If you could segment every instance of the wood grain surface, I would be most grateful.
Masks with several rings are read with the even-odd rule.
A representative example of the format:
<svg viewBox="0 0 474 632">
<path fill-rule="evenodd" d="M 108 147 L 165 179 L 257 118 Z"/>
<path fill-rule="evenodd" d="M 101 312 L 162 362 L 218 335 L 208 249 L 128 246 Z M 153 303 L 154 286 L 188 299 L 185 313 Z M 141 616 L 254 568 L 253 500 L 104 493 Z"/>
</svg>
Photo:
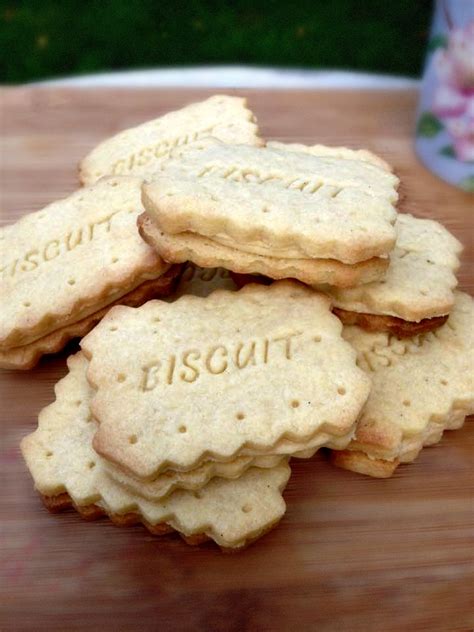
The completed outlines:
<svg viewBox="0 0 474 632">
<path fill-rule="evenodd" d="M 375 480 L 331 467 L 324 454 L 293 464 L 293 474 L 285 495 L 289 510 L 279 526 L 255 545 L 236 555 L 223 555 L 212 543 L 192 549 L 175 536 L 155 538 L 139 527 L 115 528 L 107 520 L 85 523 L 73 512 L 55 516 L 48 514 L 39 501 L 18 450 L 20 438 L 35 428 L 38 411 L 54 399 L 53 385 L 65 372 L 65 357 L 77 347 L 72 343 L 63 354 L 42 361 L 36 370 L 25 373 L 2 372 L 0 379 L 1 418 L 0 422 L 1 528 L 0 551 L 0 630 L 236 630 L 440 630 L 471 630 L 474 626 L 474 424 L 471 418 L 462 430 L 446 433 L 440 445 L 424 450 L 415 463 L 400 467 L 391 480 Z M 77 161 L 104 137 L 210 94 L 202 90 L 90 90 L 14 88 L 3 90 L 1 97 L 1 221 L 7 223 L 68 193 L 77 187 Z M 402 210 L 441 220 L 466 245 L 460 277 L 461 287 L 472 293 L 474 286 L 473 198 L 440 181 L 420 164 L 412 151 L 416 96 L 415 92 L 246 91 L 265 137 L 287 141 L 316 142 L 370 148 L 392 163 L 402 180 Z"/>
</svg>

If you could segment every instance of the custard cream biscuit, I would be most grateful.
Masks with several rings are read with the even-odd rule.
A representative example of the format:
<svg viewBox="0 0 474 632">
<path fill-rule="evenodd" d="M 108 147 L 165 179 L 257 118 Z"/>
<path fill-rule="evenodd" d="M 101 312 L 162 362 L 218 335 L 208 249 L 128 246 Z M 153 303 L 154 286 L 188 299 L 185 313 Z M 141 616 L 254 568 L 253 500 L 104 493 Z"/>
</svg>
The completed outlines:
<svg viewBox="0 0 474 632">
<path fill-rule="evenodd" d="M 395 334 L 405 336 L 435 328 L 444 323 L 454 303 L 454 290 L 457 284 L 455 273 L 459 266 L 459 256 L 462 250 L 460 242 L 436 221 L 416 218 L 407 214 L 399 214 L 397 220 L 397 241 L 396 246 L 390 255 L 390 263 L 384 279 L 356 287 L 342 289 L 331 287 L 323 288 L 330 296 L 339 316 L 345 324 L 359 325 L 363 328 L 378 330 L 392 327 Z"/>
<path fill-rule="evenodd" d="M 195 103 L 130 129 L 121 132 L 99 144 L 80 164 L 80 179 L 83 184 L 92 184 L 105 175 L 133 175 L 147 177 L 157 171 L 162 163 L 172 155 L 176 156 L 194 145 L 205 143 L 209 137 L 214 137 L 226 143 L 247 143 L 253 145 L 264 144 L 259 137 L 254 114 L 248 109 L 244 98 L 221 95 L 216 95 L 204 101 Z"/>
<path fill-rule="evenodd" d="M 181 272 L 180 266 L 173 266 L 157 279 L 144 282 L 136 288 L 113 303 L 76 322 L 56 330 L 28 344 L 3 350 L 0 349 L 0 368 L 14 370 L 27 370 L 33 368 L 43 355 L 57 353 L 72 339 L 84 336 L 104 317 L 110 307 L 116 304 L 132 306 L 138 306 L 153 298 L 166 298 L 173 292 Z"/>
<path fill-rule="evenodd" d="M 117 524 L 125 525 L 141 521 L 154 535 L 176 530 L 191 544 L 210 538 L 225 549 L 238 549 L 261 536 L 281 519 L 285 511 L 285 503 L 281 495 L 291 472 L 285 459 L 271 469 L 250 468 L 237 480 L 215 478 L 199 491 L 178 490 L 161 502 L 152 502 L 130 492 L 109 477 L 104 467 L 104 460 L 93 450 L 92 443 L 97 424 L 91 419 L 89 406 L 92 393 L 86 379 L 87 362 L 81 352 L 68 359 L 69 373 L 55 386 L 56 400 L 39 414 L 38 428 L 22 440 L 21 449 L 37 490 L 42 496 L 48 508 L 55 512 L 72 505 L 87 519 L 106 514 Z"/>
<path fill-rule="evenodd" d="M 377 257 L 352 265 L 345 264 L 333 259 L 282 259 L 236 250 L 190 232 L 171 235 L 163 233 L 146 212 L 138 217 L 138 225 L 141 236 L 165 261 L 177 263 L 193 260 L 195 265 L 206 268 L 220 267 L 241 274 L 261 274 L 274 279 L 282 279 L 293 278 L 309 285 L 322 284 L 329 284 L 340 287 L 350 287 L 360 283 L 367 283 L 382 278 L 388 266 L 389 258 Z"/>
<path fill-rule="evenodd" d="M 469 295 L 456 291 L 454 306 L 446 324 L 437 330 L 408 339 L 401 340 L 391 334 L 366 332 L 356 326 L 344 327 L 344 337 L 357 351 L 359 365 L 372 379 L 372 389 L 357 426 L 355 437 L 346 451 L 332 453 L 336 465 L 375 476 L 390 476 L 399 463 L 413 461 L 423 447 L 437 443 L 445 430 L 461 427 L 467 415 L 474 413 L 474 301 Z"/>
<path fill-rule="evenodd" d="M 304 450 L 310 439 L 346 437 L 352 431 L 370 388 L 370 380 L 355 364 L 355 351 L 341 339 L 341 324 L 330 312 L 330 304 L 327 298 L 300 284 L 284 280 L 268 287 L 251 285 L 238 292 L 219 290 L 205 298 L 186 296 L 173 303 L 152 300 L 140 308 L 115 307 L 80 344 L 89 360 L 88 379 L 97 392 L 90 407 L 99 424 L 93 447 L 103 456 L 137 478 L 151 480 L 166 470 L 189 471 L 208 460 L 231 461 L 242 454 L 257 456 L 274 454 L 273 447 L 284 440 L 298 444 L 298 450 Z"/>
<path fill-rule="evenodd" d="M 1 229 L 0 290 L 2 298 L 2 317 L 0 321 L 0 350 L 5 350 L 29 344 L 55 331 L 90 316 L 133 290 L 146 281 L 159 278 L 169 267 L 141 238 L 136 227 L 137 216 L 142 212 L 140 196 L 141 179 L 128 177 L 112 177 L 86 188 L 79 190 L 68 197 Z"/>
<path fill-rule="evenodd" d="M 143 201 L 146 210 L 158 227 L 167 235 L 190 233 L 207 238 L 218 244 L 244 252 L 282 259 L 334 259 L 346 264 L 353 264 L 376 257 L 388 255 L 395 243 L 395 227 L 398 178 L 387 170 L 365 160 L 349 160 L 341 157 L 323 156 L 271 147 L 259 148 L 246 145 L 229 145 L 218 143 L 207 147 L 191 149 L 177 159 L 170 159 L 143 188 Z"/>
</svg>

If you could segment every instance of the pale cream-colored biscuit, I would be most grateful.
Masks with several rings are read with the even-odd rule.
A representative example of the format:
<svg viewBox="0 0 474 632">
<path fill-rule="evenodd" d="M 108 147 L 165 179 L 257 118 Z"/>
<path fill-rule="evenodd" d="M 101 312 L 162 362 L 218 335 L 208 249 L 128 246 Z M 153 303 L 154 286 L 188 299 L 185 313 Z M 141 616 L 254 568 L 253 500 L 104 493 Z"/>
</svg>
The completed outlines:
<svg viewBox="0 0 474 632">
<path fill-rule="evenodd" d="M 206 148 L 189 150 L 178 159 L 169 160 L 143 189 L 143 201 L 145 208 L 159 228 L 166 234 L 194 233 L 243 252 L 288 259 L 315 258 L 335 259 L 347 264 L 352 264 L 389 253 L 394 244 L 398 178 L 388 171 L 368 162 L 329 156 L 320 156 L 277 148 L 259 148 L 241 145 L 232 146 L 221 143 Z"/>
<path fill-rule="evenodd" d="M 204 268 L 197 266 L 189 261 L 185 266 L 180 278 L 179 283 L 171 298 L 176 299 L 183 295 L 188 294 L 203 297 L 207 296 L 215 290 L 218 289 L 237 290 L 237 286 L 232 279 L 228 270 L 223 268 Z"/>
<path fill-rule="evenodd" d="M 326 157 L 341 158 L 347 160 L 351 160 L 367 162 L 385 170 L 390 172 L 393 171 L 390 165 L 380 157 L 369 150 L 361 149 L 355 150 L 339 146 L 340 147 L 327 146 L 319 144 L 311 145 L 306 145 L 298 143 L 285 143 L 277 141 L 270 141 L 265 144 L 268 148 L 282 149 L 288 151 L 302 152 L 321 157 Z"/>
<path fill-rule="evenodd" d="M 251 285 L 238 292 L 218 290 L 206 298 L 186 296 L 173 303 L 151 301 L 137 309 L 120 306 L 112 309 L 96 328 L 82 340 L 81 345 L 90 361 L 88 379 L 97 390 L 91 409 L 100 425 L 93 444 L 99 453 L 139 478 L 150 480 L 168 469 L 188 471 L 208 460 L 231 461 L 245 449 L 252 449 L 255 454 L 273 454 L 272 447 L 284 439 L 305 444 L 321 435 L 337 438 L 351 432 L 370 389 L 370 380 L 355 364 L 355 351 L 341 339 L 341 324 L 330 312 L 329 299 L 298 283 L 283 280 L 268 287 Z"/>
<path fill-rule="evenodd" d="M 199 467 L 187 472 L 178 472 L 170 470 L 160 475 L 154 481 L 143 481 L 129 475 L 104 459 L 103 463 L 108 475 L 115 481 L 133 493 L 153 501 L 162 499 L 177 489 L 196 490 L 200 489 L 209 482 L 212 478 L 217 477 L 228 479 L 236 479 L 251 467 L 268 468 L 277 466 L 286 457 L 279 455 L 271 455 L 256 457 L 238 457 L 232 461 L 225 463 L 214 461 L 207 461 Z"/>
<path fill-rule="evenodd" d="M 341 450 L 346 448 L 354 437 L 355 433 L 355 426 L 349 432 L 336 436 L 329 431 L 324 432 L 320 432 L 310 437 L 297 441 L 286 439 L 282 439 L 272 446 L 271 451 L 272 455 L 289 456 L 299 458 L 311 458 L 320 448 L 325 447 L 336 450 Z M 249 448 L 244 448 L 240 453 L 245 456 L 256 456 L 262 454 L 261 449 Z"/>
<path fill-rule="evenodd" d="M 372 378 L 372 389 L 357 426 L 355 438 L 348 446 L 348 450 L 364 454 L 371 459 L 398 462 L 408 462 L 414 460 L 423 446 L 431 445 L 439 441 L 445 429 L 459 428 L 467 415 L 474 413 L 474 301 L 469 295 L 456 291 L 454 307 L 446 324 L 435 331 L 408 339 L 400 340 L 393 336 L 383 333 L 368 333 L 357 327 L 345 327 L 343 331 L 344 338 L 357 350 L 358 364 Z M 371 468 L 367 459 L 354 456 L 347 459 L 342 455 L 334 457 L 341 466 L 364 468 L 367 472 L 376 471 L 380 463 Z"/>
<path fill-rule="evenodd" d="M 198 492 L 178 490 L 161 502 L 151 502 L 130 493 L 111 479 L 105 471 L 101 457 L 94 452 L 91 442 L 97 425 L 91 418 L 89 406 L 91 393 L 85 377 L 87 362 L 82 353 L 78 353 L 68 359 L 69 374 L 55 386 L 56 400 L 40 413 L 37 430 L 23 439 L 21 449 L 38 491 L 47 498 L 47 504 L 52 508 L 60 509 L 61 503 L 68 502 L 66 494 L 76 507 L 86 515 L 92 504 L 112 517 L 121 516 L 125 522 L 130 513 L 134 515 L 155 533 L 165 532 L 171 527 L 187 537 L 206 535 L 223 547 L 238 548 L 261 535 L 279 521 L 285 512 L 285 504 L 281 494 L 291 472 L 285 460 L 271 469 L 251 468 L 236 480 L 214 479 Z"/>
<path fill-rule="evenodd" d="M 263 274 L 274 279 L 294 278 L 310 285 L 323 283 L 343 287 L 353 286 L 358 283 L 365 283 L 382 278 L 388 266 L 388 258 L 376 257 L 354 265 L 344 264 L 336 260 L 326 259 L 282 259 L 239 251 L 192 233 L 183 233 L 176 235 L 168 235 L 163 233 L 145 212 L 138 219 L 139 231 L 144 240 L 158 252 L 168 262 L 183 262 L 191 260 L 198 265 L 206 268 L 221 267 L 237 272 Z"/>
<path fill-rule="evenodd" d="M 396 246 L 389 256 L 390 262 L 385 277 L 381 280 L 355 287 L 342 289 L 329 287 L 321 288 L 330 295 L 336 307 L 351 312 L 397 317 L 407 321 L 415 322 L 448 314 L 455 300 L 453 291 L 457 284 L 455 273 L 459 266 L 459 256 L 462 250 L 462 245 L 449 231 L 436 221 L 416 218 L 407 214 L 399 214 L 396 222 L 397 238 Z"/>
<path fill-rule="evenodd" d="M 125 130 L 104 141 L 89 153 L 80 163 L 80 179 L 83 184 L 91 184 L 105 175 L 138 175 L 144 177 L 154 173 L 171 154 L 176 155 L 197 143 L 202 144 L 207 137 L 214 137 L 226 143 L 247 143 L 253 145 L 260 145 L 264 143 L 258 136 L 258 130 L 254 114 L 246 106 L 246 99 L 238 97 L 221 95 L 216 95 L 201 102 L 192 104 L 130 129 Z"/>
<path fill-rule="evenodd" d="M 176 489 L 183 489 L 194 490 L 199 489 L 214 477 L 233 479 L 238 477 L 250 467 L 267 468 L 276 466 L 281 460 L 289 455 L 296 458 L 311 458 L 321 446 L 337 450 L 342 450 L 347 447 L 354 434 L 354 430 L 343 437 L 333 437 L 324 433 L 306 443 L 300 443 L 283 440 L 274 445 L 272 449 L 276 453 L 265 456 L 256 456 L 252 449 L 242 450 L 247 456 L 240 456 L 229 462 L 207 461 L 197 468 L 186 472 L 171 470 L 165 472 L 152 481 L 147 481 L 131 476 L 110 462 L 103 460 L 104 466 L 109 476 L 117 482 L 134 493 L 151 500 L 156 500 L 162 498 Z"/>
<path fill-rule="evenodd" d="M 27 370 L 33 368 L 44 354 L 58 353 L 71 339 L 84 336 L 95 326 L 113 305 L 118 304 L 133 306 L 138 306 L 153 298 L 164 298 L 172 292 L 181 271 L 179 266 L 173 266 L 157 279 L 146 281 L 130 292 L 95 313 L 69 325 L 57 329 L 49 334 L 23 346 L 15 347 L 4 350 L 0 349 L 0 368 L 16 370 Z"/>
<path fill-rule="evenodd" d="M 141 179 L 128 177 L 112 177 L 80 190 L 69 196 L 21 219 L 16 223 L 0 229 L 1 265 L 0 293 L 2 297 L 2 316 L 0 320 L 0 349 L 7 349 L 27 344 L 52 332 L 84 318 L 113 302 L 147 280 L 158 278 L 169 266 L 141 239 L 136 227 L 137 216 L 142 212 L 140 196 Z"/>
<path fill-rule="evenodd" d="M 440 442 L 445 430 L 453 430 L 461 428 L 464 424 L 467 413 L 461 409 L 453 412 L 440 422 L 429 424 L 420 442 L 420 437 L 415 437 L 405 442 L 403 457 L 390 460 L 374 457 L 365 452 L 350 449 L 331 452 L 331 462 L 338 467 L 377 478 L 387 478 L 391 476 L 401 462 L 406 463 L 415 460 L 422 448 L 430 446 Z M 474 413 L 472 408 L 468 414 Z"/>
</svg>

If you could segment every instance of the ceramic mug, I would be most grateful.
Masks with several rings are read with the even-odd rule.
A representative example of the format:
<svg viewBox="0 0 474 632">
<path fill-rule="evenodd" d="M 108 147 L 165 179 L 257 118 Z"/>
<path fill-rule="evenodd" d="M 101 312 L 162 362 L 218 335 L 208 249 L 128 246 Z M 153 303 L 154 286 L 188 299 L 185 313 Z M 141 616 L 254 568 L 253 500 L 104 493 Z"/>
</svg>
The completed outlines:
<svg viewBox="0 0 474 632">
<path fill-rule="evenodd" d="M 436 4 L 421 87 L 416 134 L 416 152 L 427 167 L 440 177 L 454 185 L 470 192 L 474 192 L 474 0 L 438 0 Z"/>
</svg>

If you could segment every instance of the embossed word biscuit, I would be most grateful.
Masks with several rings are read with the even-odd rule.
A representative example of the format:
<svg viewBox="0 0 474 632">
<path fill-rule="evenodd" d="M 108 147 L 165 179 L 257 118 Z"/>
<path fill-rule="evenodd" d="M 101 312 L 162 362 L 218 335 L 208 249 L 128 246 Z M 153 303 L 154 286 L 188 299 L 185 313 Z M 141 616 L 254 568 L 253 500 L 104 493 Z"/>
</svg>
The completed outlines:
<svg viewBox="0 0 474 632">
<path fill-rule="evenodd" d="M 190 150 L 177 159 L 168 161 L 150 183 L 143 186 L 143 202 L 148 213 L 163 232 L 171 236 L 189 232 L 212 239 L 216 243 L 248 253 L 287 259 L 335 259 L 347 264 L 354 264 L 377 256 L 388 255 L 394 244 L 397 194 L 398 178 L 391 173 L 367 161 L 328 156 L 320 156 L 277 148 L 259 148 L 248 146 L 232 146 L 219 143 L 206 148 Z"/>
<path fill-rule="evenodd" d="M 186 296 L 173 303 L 151 301 L 137 310 L 120 306 L 113 309 L 80 344 L 90 360 L 88 379 L 97 390 L 91 409 L 100 425 L 93 444 L 99 453 L 138 478 L 150 480 L 168 469 L 183 471 L 191 470 L 210 458 L 219 461 L 231 461 L 244 450 L 255 455 L 273 454 L 272 447 L 283 440 L 305 443 L 323 434 L 336 438 L 351 432 L 370 389 L 370 380 L 355 364 L 354 350 L 342 340 L 340 323 L 330 312 L 328 299 L 297 283 L 286 281 L 267 287 L 251 285 L 238 292 L 218 290 L 206 298 Z"/>
<path fill-rule="evenodd" d="M 125 177 L 105 179 L 95 185 L 79 190 L 68 197 L 1 229 L 0 292 L 2 299 L 2 317 L 0 321 L 0 349 L 4 350 L 29 344 L 60 328 L 66 327 L 93 314 L 133 290 L 145 281 L 159 278 L 168 267 L 140 237 L 136 229 L 136 219 L 141 210 L 140 191 L 141 179 Z"/>
<path fill-rule="evenodd" d="M 57 510 L 72 504 L 84 516 L 90 518 L 106 513 L 118 525 L 140 521 L 153 533 L 160 534 L 175 529 L 190 543 L 196 543 L 210 537 L 223 548 L 238 548 L 261 536 L 279 521 L 285 512 L 285 504 L 281 494 L 291 473 L 285 459 L 276 467 L 265 469 L 251 468 L 236 480 L 214 479 L 198 492 L 176 491 L 163 502 L 151 502 L 131 493 L 113 481 L 106 473 L 103 460 L 91 447 L 96 425 L 90 417 L 89 404 L 92 393 L 85 376 L 87 363 L 82 353 L 68 358 L 69 374 L 55 386 L 56 400 L 40 413 L 37 430 L 22 440 L 21 448 L 36 487 L 50 509 Z"/>
<path fill-rule="evenodd" d="M 6 369 L 25 370 L 32 369 L 43 355 L 55 353 L 61 350 L 71 339 L 84 336 L 95 326 L 113 305 L 118 304 L 133 306 L 138 306 L 153 298 L 164 298 L 172 292 L 181 271 L 179 266 L 173 266 L 157 279 L 146 281 L 121 298 L 89 316 L 69 325 L 60 328 L 28 344 L 4 350 L 0 349 L 0 368 Z"/>
<path fill-rule="evenodd" d="M 357 287 L 342 290 L 337 288 L 324 288 L 332 299 L 338 314 L 345 324 L 355 324 L 365 328 L 373 326 L 375 330 L 394 327 L 394 334 L 406 336 L 421 326 L 421 331 L 442 325 L 445 320 L 438 317 L 448 315 L 454 302 L 453 291 L 457 284 L 455 272 L 459 266 L 459 255 L 462 250 L 461 243 L 436 221 L 416 218 L 410 215 L 399 214 L 397 221 L 397 242 L 395 248 L 390 255 L 390 264 L 384 279 Z M 370 318 L 371 315 L 391 318 L 380 319 Z"/>
<path fill-rule="evenodd" d="M 193 104 L 133 128 L 121 132 L 98 145 L 80 164 L 80 179 L 83 184 L 91 184 L 105 175 L 134 175 L 147 176 L 154 173 L 171 154 L 176 155 L 196 143 L 201 143 L 208 137 L 214 137 L 226 143 L 246 143 L 254 145 L 264 144 L 259 138 L 255 117 L 246 106 L 246 99 L 221 95 L 216 95 L 204 101 Z"/>
<path fill-rule="evenodd" d="M 358 424 L 356 434 L 347 451 L 333 454 L 334 462 L 338 465 L 374 476 L 390 476 L 399 463 L 413 461 L 423 447 L 440 441 L 444 429 L 461 427 L 466 416 L 474 412 L 474 300 L 466 294 L 456 291 L 454 307 L 445 325 L 435 331 L 408 339 L 401 340 L 384 333 L 375 334 L 366 332 L 357 327 L 344 327 L 344 336 L 357 351 L 359 365 L 372 378 L 372 389 Z"/>
<path fill-rule="evenodd" d="M 358 283 L 366 283 L 382 277 L 389 264 L 388 258 L 376 257 L 354 265 L 348 265 L 332 259 L 282 259 L 239 251 L 191 233 L 183 233 L 176 235 L 165 235 L 147 214 L 143 213 L 138 219 L 139 232 L 145 241 L 157 251 L 164 260 L 177 263 L 185 262 L 191 259 L 198 265 L 206 268 L 218 266 L 244 274 L 257 273 L 276 279 L 295 278 L 307 284 L 329 284 L 341 287 L 353 286 Z"/>
</svg>

